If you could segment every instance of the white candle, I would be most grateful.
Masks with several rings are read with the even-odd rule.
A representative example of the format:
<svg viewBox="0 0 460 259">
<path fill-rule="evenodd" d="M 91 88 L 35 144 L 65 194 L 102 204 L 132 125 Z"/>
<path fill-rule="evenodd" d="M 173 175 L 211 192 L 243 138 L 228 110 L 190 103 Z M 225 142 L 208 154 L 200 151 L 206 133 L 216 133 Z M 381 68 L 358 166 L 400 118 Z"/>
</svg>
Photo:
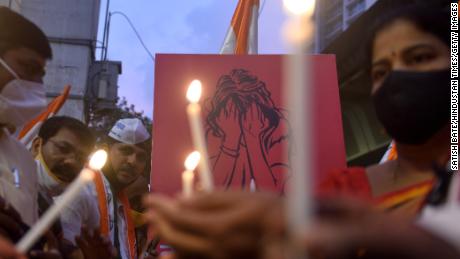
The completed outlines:
<svg viewBox="0 0 460 259">
<path fill-rule="evenodd" d="M 91 181 L 94 177 L 94 171 L 99 170 L 103 167 L 107 158 L 107 153 L 103 150 L 97 150 L 91 157 L 89 165 L 90 168 L 84 168 L 77 177 L 59 198 L 31 228 L 21 240 L 17 243 L 16 248 L 20 253 L 26 253 L 32 246 L 36 242 L 58 217 L 60 212 L 64 209 L 64 207 L 74 200 L 77 195 L 85 185 Z"/>
<path fill-rule="evenodd" d="M 193 143 L 195 148 L 201 155 L 199 166 L 200 180 L 203 190 L 209 192 L 213 190 L 213 184 L 212 175 L 210 169 L 207 148 L 203 129 L 201 119 L 201 108 L 198 102 L 199 102 L 201 95 L 201 90 L 202 88 L 200 80 L 193 80 L 190 85 L 187 91 L 187 98 L 189 102 L 187 109 L 187 113 L 190 125 Z"/>
<path fill-rule="evenodd" d="M 182 193 L 183 197 L 188 198 L 190 198 L 193 194 L 193 188 L 194 172 L 192 171 L 185 170 L 182 174 Z"/>
<path fill-rule="evenodd" d="M 309 224 L 311 215 L 312 207 L 311 188 L 313 179 L 310 175 L 314 169 L 312 165 L 312 111 L 314 107 L 311 105 L 313 100 L 312 93 L 310 67 L 304 56 L 313 34 L 313 23 L 311 19 L 314 10 L 315 0 L 284 0 L 284 6 L 290 16 L 288 22 L 285 26 L 284 31 L 284 36 L 290 48 L 292 54 L 286 57 L 284 61 L 284 73 L 283 75 L 287 93 L 285 102 L 288 106 L 290 122 L 292 129 L 292 139 L 299 145 L 294 145 L 295 150 L 291 159 L 291 171 L 292 177 L 288 180 L 287 199 L 287 214 L 289 235 L 293 244 L 291 258 L 306 258 L 303 249 L 294 245 L 304 234 Z"/>
<path fill-rule="evenodd" d="M 195 151 L 190 154 L 189 154 L 184 163 L 184 165 L 186 169 L 182 174 L 182 193 L 185 198 L 190 198 L 193 194 L 193 190 L 194 172 L 193 172 L 199 163 L 201 155 L 198 151 Z"/>
</svg>

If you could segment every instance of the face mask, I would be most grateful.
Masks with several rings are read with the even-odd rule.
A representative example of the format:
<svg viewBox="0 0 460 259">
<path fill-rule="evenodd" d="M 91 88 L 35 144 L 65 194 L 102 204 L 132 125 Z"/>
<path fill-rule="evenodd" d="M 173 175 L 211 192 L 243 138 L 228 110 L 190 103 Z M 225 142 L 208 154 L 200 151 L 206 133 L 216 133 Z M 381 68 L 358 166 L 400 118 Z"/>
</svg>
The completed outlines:
<svg viewBox="0 0 460 259">
<path fill-rule="evenodd" d="M 39 152 L 36 158 L 37 170 L 38 176 L 38 180 L 40 191 L 45 193 L 49 196 L 52 197 L 60 195 L 64 190 L 67 184 L 58 179 L 50 170 L 48 166 L 43 158 L 41 151 L 41 146 Z"/>
<path fill-rule="evenodd" d="M 20 79 L 16 73 L 0 58 L 0 64 L 16 78 L 6 84 L 0 93 L 0 124 L 12 125 L 16 127 L 21 127 L 36 117 L 46 106 L 46 98 L 44 84 Z"/>
<path fill-rule="evenodd" d="M 406 144 L 419 145 L 424 143 L 428 140 L 449 122 L 450 110 L 450 72 L 448 69 L 432 72 L 412 72 L 394 71 L 390 73 L 381 86 L 372 97 L 374 106 L 378 118 L 390 136 L 400 143 Z"/>
</svg>

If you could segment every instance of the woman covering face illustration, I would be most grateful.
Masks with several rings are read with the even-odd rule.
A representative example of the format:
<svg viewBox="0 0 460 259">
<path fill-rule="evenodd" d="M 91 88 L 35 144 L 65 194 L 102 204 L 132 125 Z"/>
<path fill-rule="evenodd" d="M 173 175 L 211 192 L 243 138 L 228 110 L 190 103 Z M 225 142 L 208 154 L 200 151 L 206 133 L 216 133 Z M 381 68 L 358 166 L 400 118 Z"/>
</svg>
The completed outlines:
<svg viewBox="0 0 460 259">
<path fill-rule="evenodd" d="M 288 137 L 287 130 L 287 122 L 280 108 L 275 105 L 265 84 L 247 70 L 241 69 L 234 69 L 229 74 L 221 76 L 217 82 L 216 91 L 213 97 L 207 101 L 208 113 L 206 120 L 207 138 L 210 145 L 210 152 L 214 177 L 217 184 L 223 185 L 227 188 L 231 186 L 249 188 L 276 190 L 283 193 L 286 175 L 289 166 L 287 160 L 283 154 Z"/>
</svg>

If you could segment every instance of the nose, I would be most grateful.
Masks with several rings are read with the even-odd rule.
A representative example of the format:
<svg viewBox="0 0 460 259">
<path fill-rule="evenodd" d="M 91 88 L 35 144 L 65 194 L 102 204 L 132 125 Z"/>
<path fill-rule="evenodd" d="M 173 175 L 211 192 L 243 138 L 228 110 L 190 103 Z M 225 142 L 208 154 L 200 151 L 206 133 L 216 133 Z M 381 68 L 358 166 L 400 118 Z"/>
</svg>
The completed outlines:
<svg viewBox="0 0 460 259">
<path fill-rule="evenodd" d="M 130 165 L 134 165 L 136 163 L 137 157 L 135 153 L 134 153 L 130 155 L 129 155 L 127 159 L 127 161 Z"/>
<path fill-rule="evenodd" d="M 65 157 L 63 162 L 69 165 L 71 165 L 75 167 L 83 167 L 84 163 L 85 163 L 85 159 L 78 155 L 74 153 L 70 153 L 72 154 L 69 154 Z"/>
<path fill-rule="evenodd" d="M 392 71 L 408 71 L 412 69 L 414 69 L 409 66 L 403 61 L 398 59 L 394 62 L 392 67 Z"/>
</svg>

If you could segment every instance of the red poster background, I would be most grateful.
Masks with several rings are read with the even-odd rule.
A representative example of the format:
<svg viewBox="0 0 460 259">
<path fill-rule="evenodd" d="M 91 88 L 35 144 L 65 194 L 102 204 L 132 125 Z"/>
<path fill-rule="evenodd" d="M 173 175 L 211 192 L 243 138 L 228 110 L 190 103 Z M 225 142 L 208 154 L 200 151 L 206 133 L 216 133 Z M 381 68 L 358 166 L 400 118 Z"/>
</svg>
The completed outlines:
<svg viewBox="0 0 460 259">
<path fill-rule="evenodd" d="M 264 83 L 274 105 L 282 110 L 287 106 L 283 104 L 282 89 L 282 55 L 199 55 L 177 54 L 158 54 L 156 57 L 154 115 L 153 126 L 153 141 L 151 187 L 153 192 L 173 194 L 181 190 L 181 173 L 184 169 L 183 164 L 186 157 L 193 149 L 186 111 L 187 101 L 185 97 L 186 91 L 191 81 L 198 78 L 203 84 L 203 91 L 201 102 L 203 109 L 202 115 L 204 128 L 207 129 L 206 118 L 211 108 L 211 101 L 215 94 L 218 81 L 222 75 L 229 75 L 233 69 L 243 69 Z M 315 167 L 314 175 L 317 181 L 329 171 L 334 168 L 342 168 L 346 166 L 346 162 L 335 61 L 335 57 L 331 55 L 315 55 L 307 57 L 312 63 L 312 70 L 314 90 L 314 130 L 313 144 Z M 289 164 L 284 155 L 284 150 L 290 145 L 299 145 L 294 140 L 287 138 L 288 118 L 289 111 L 282 111 L 285 116 L 285 120 L 281 120 L 271 137 L 272 147 L 266 152 L 260 151 L 270 158 L 265 160 L 278 175 L 289 174 L 289 170 L 287 166 L 276 167 L 280 164 Z M 222 138 L 215 137 L 209 132 L 208 155 L 220 157 L 211 161 L 211 167 L 214 167 L 214 161 L 220 161 L 219 168 L 224 169 L 213 173 L 217 182 L 222 185 L 229 176 L 228 171 L 232 164 L 223 164 L 221 157 L 233 152 L 222 153 Z M 242 159 L 234 163 L 235 167 L 231 185 L 240 189 L 242 184 L 248 189 L 248 159 Z M 258 159 L 263 155 L 255 156 L 250 152 L 258 150 L 252 148 L 248 137 L 244 148 L 239 148 L 239 156 L 244 157 L 252 156 L 252 168 L 263 168 L 253 164 L 263 163 L 264 159 Z M 274 176 L 268 175 L 264 176 L 259 174 L 256 180 L 257 188 L 263 190 L 280 190 L 272 184 Z M 246 122 L 249 117 L 257 117 L 257 113 L 245 112 L 253 116 L 244 116 Z M 243 136 L 250 136 L 246 127 Z M 256 111 L 249 106 L 246 111 Z M 253 174 L 264 170 L 257 170 Z"/>
</svg>

